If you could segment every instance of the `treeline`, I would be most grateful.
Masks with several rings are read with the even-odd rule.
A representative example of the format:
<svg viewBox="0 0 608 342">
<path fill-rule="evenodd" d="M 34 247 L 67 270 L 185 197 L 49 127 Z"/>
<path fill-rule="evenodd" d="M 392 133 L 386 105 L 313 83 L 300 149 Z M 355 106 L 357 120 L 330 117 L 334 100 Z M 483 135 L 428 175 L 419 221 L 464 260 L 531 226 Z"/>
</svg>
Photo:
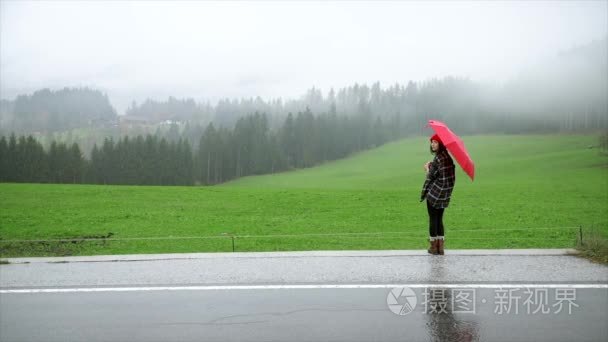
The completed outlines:
<svg viewBox="0 0 608 342">
<path fill-rule="evenodd" d="M 216 128 L 211 122 L 193 149 L 189 140 L 181 137 L 175 142 L 156 135 L 123 137 L 116 141 L 110 138 L 106 139 L 101 146 L 94 145 L 90 159 L 85 159 L 78 145 L 74 144 L 68 147 L 64 144 L 53 142 L 48 152 L 32 137 L 14 136 L 0 138 L 0 182 L 80 183 L 103 184 L 172 185 L 215 184 L 244 176 L 270 173 L 313 166 L 326 161 L 342 158 L 354 152 L 381 145 L 388 141 L 399 137 L 399 132 L 394 129 L 396 122 L 384 122 L 379 118 L 373 121 L 366 116 L 348 117 L 330 113 L 316 116 L 309 110 L 294 115 L 289 114 L 279 130 L 270 130 L 267 115 L 258 113 L 239 119 L 232 131 L 224 127 Z"/>
<path fill-rule="evenodd" d="M 13 101 L 2 100 L 0 107 L 0 124 L 6 130 L 21 132 L 46 132 L 63 131 L 83 127 L 97 127 L 106 126 L 116 122 L 117 115 L 107 96 L 99 91 L 87 88 L 65 88 L 57 91 L 46 89 L 39 90 L 30 95 L 20 95 Z"/>
<path fill-rule="evenodd" d="M 139 136 L 135 138 L 124 137 L 115 142 L 111 139 L 106 139 L 100 148 L 94 147 L 91 153 L 91 159 L 87 161 L 87 167 L 83 175 L 83 182 L 97 184 L 161 185 L 190 185 L 194 183 L 193 155 L 189 142 L 181 139 L 177 142 L 169 142 L 165 139 L 150 135 L 145 137 Z"/>
<path fill-rule="evenodd" d="M 8 140 L 3 135 L 0 139 L 0 182 L 24 182 L 47 183 L 82 183 L 86 164 L 78 145 L 74 143 L 70 147 L 62 143 L 53 142 L 48 151 L 44 150 L 41 144 L 31 136 L 19 136 L 11 135 Z"/>
<path fill-rule="evenodd" d="M 159 122 L 167 120 L 186 122 L 198 122 L 207 121 L 212 116 L 213 108 L 209 103 L 204 104 L 196 103 L 192 98 L 184 99 L 177 99 L 173 97 L 169 97 L 167 101 L 157 101 L 149 99 L 138 106 L 134 100 L 124 113 L 128 116 L 142 118 L 152 122 Z M 254 113 L 252 111 L 248 113 Z"/>
</svg>

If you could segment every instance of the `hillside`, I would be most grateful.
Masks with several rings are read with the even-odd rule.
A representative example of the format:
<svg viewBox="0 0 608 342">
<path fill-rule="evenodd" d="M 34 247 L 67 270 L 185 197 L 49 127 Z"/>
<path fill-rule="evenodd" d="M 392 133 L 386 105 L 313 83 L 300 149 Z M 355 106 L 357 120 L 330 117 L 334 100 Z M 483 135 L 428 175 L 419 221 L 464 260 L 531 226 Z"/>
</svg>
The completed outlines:
<svg viewBox="0 0 608 342">
<path fill-rule="evenodd" d="M 424 249 L 428 232 L 426 208 L 418 199 L 423 179 L 422 163 L 430 158 L 426 137 L 407 139 L 314 168 L 266 176 L 248 177 L 219 186 L 191 187 L 0 184 L 0 236 L 3 256 L 26 255 L 118 254 L 210 251 L 232 251 L 231 235 L 235 235 L 235 251 L 375 249 Z M 581 226 L 585 232 L 597 228 L 608 236 L 608 159 L 599 153 L 597 136 L 566 135 L 518 136 L 466 136 L 464 140 L 476 163 L 476 180 L 472 183 L 459 169 L 452 202 L 445 215 L 446 235 L 449 248 L 491 248 L 574 247 Z M 10 240 L 49 239 L 70 239 L 66 242 L 10 242 Z M 102 240 L 84 241 L 87 237 L 96 237 Z"/>
</svg>

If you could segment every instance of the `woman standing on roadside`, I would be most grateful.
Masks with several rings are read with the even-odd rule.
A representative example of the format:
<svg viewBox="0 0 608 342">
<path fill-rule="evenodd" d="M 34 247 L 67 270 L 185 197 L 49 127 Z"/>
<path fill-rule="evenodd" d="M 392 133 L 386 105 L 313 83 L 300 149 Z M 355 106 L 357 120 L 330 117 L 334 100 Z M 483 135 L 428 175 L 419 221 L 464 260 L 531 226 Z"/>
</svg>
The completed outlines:
<svg viewBox="0 0 608 342">
<path fill-rule="evenodd" d="M 431 153 L 435 155 L 433 160 L 424 164 L 424 169 L 426 173 L 426 178 L 421 195 L 421 202 L 426 199 L 429 218 L 429 224 L 430 246 L 428 250 L 429 254 L 444 254 L 444 235 L 443 216 L 444 210 L 448 207 L 450 199 L 455 182 L 455 167 L 453 161 L 442 142 L 436 133 L 430 139 L 431 142 L 430 147 Z"/>
</svg>

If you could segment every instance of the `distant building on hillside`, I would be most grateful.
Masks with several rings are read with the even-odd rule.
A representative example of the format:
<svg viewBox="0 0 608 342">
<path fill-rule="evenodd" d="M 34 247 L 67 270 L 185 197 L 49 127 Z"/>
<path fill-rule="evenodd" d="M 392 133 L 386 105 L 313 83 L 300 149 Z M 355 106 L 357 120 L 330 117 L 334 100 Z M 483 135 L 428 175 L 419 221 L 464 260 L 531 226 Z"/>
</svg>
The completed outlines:
<svg viewBox="0 0 608 342">
<path fill-rule="evenodd" d="M 143 117 L 134 116 L 130 116 L 124 115 L 126 116 L 119 116 L 119 127 L 122 132 L 127 132 L 127 131 L 139 128 L 150 128 L 155 124 L 150 120 Z"/>
</svg>

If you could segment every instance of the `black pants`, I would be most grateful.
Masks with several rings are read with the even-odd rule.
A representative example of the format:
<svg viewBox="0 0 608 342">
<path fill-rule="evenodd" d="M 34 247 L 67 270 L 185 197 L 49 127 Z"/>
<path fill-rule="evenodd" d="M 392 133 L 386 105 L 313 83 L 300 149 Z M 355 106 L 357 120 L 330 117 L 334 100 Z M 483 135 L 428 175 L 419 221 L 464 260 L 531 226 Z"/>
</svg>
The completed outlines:
<svg viewBox="0 0 608 342">
<path fill-rule="evenodd" d="M 435 208 L 430 205 L 427 200 L 427 207 L 429 218 L 429 234 L 431 237 L 444 236 L 443 216 L 444 210 L 443 208 L 439 209 Z"/>
</svg>

